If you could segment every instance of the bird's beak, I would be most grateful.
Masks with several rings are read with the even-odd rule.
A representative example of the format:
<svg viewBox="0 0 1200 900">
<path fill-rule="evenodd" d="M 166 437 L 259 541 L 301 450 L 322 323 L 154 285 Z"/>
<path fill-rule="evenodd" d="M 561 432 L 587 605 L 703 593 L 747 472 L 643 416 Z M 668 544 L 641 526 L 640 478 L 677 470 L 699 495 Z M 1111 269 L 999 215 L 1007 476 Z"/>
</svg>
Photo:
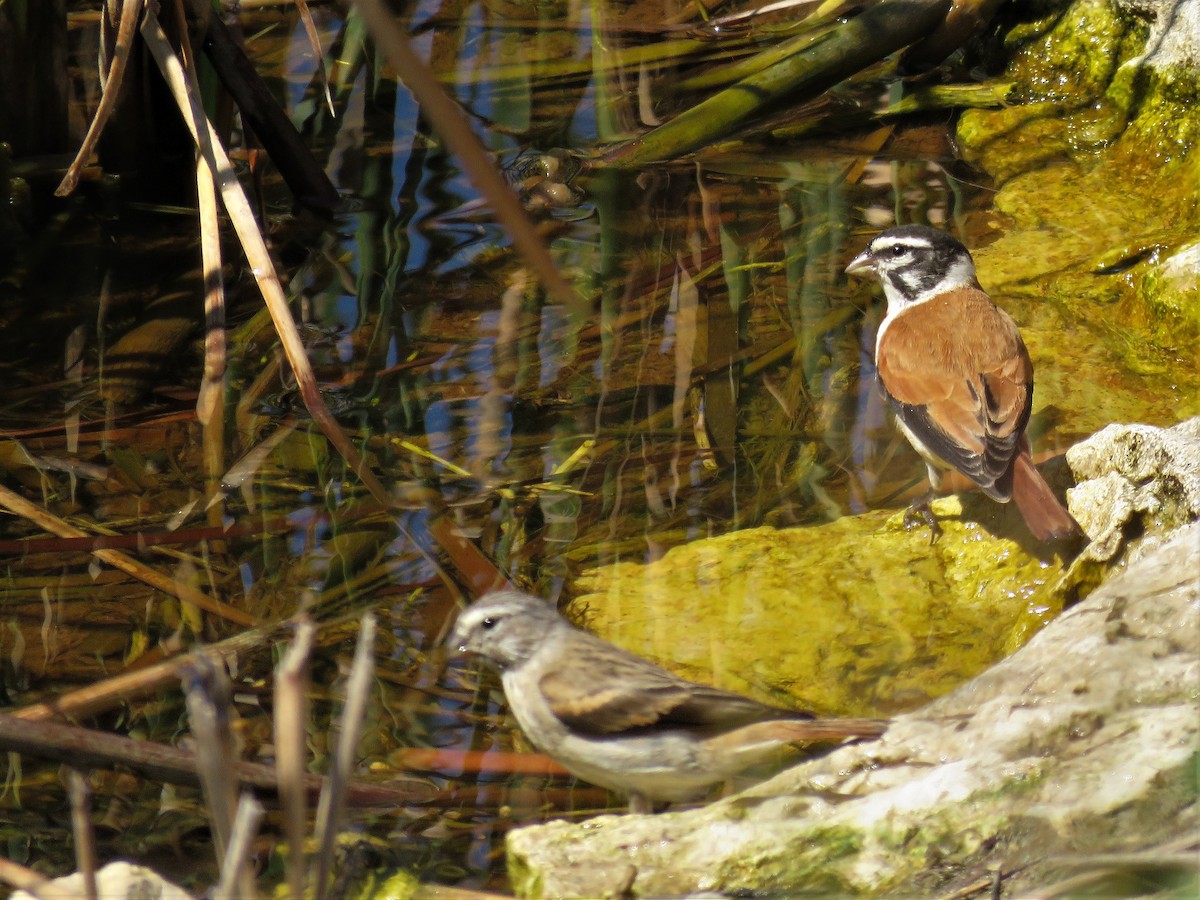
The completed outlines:
<svg viewBox="0 0 1200 900">
<path fill-rule="evenodd" d="M 461 634 L 456 626 L 445 640 L 444 646 L 457 654 L 462 654 L 470 651 L 466 636 Z"/>
<path fill-rule="evenodd" d="M 846 274 L 854 275 L 864 273 L 874 273 L 876 269 L 875 261 L 868 251 L 864 251 L 853 260 L 845 269 Z"/>
</svg>

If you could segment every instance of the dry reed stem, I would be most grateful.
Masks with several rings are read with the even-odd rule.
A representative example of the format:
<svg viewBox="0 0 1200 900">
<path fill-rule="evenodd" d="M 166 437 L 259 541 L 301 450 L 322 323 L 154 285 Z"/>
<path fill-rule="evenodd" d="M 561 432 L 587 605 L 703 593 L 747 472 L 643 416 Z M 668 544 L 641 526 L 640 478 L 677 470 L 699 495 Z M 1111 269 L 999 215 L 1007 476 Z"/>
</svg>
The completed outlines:
<svg viewBox="0 0 1200 900">
<path fill-rule="evenodd" d="M 256 620 L 247 614 L 207 595 L 196 589 L 172 579 L 118 551 L 109 549 L 96 549 L 91 552 L 95 557 L 152 587 L 236 624 L 248 627 L 256 626 Z M 39 527 L 60 537 L 85 538 L 88 534 L 36 505 L 0 484 L 0 503 L 15 514 L 29 520 Z"/>
<path fill-rule="evenodd" d="M 318 848 L 316 872 L 311 884 L 317 896 L 322 896 L 332 867 L 337 835 L 345 805 L 345 787 L 349 783 L 353 767 L 357 759 L 357 749 L 370 691 L 373 684 L 374 664 L 373 652 L 376 629 L 376 618 L 368 612 L 362 619 L 352 667 L 346 685 L 346 700 L 340 720 L 340 733 L 331 763 L 328 779 L 319 799 L 314 834 Z"/>
<path fill-rule="evenodd" d="M 305 880 L 304 850 L 306 838 L 307 796 L 302 787 L 305 770 L 306 747 L 305 738 L 309 715 L 308 692 L 308 665 L 315 629 L 311 621 L 301 621 L 291 646 L 277 668 L 274 687 L 274 720 L 277 780 L 284 813 L 284 829 L 289 847 L 287 862 L 287 879 L 289 891 L 294 900 L 303 900 Z"/>
<path fill-rule="evenodd" d="M 116 104 L 119 94 L 134 35 L 144 0 L 124 0 L 114 52 L 104 85 L 101 100 L 85 137 L 76 156 L 55 192 L 56 196 L 66 196 L 73 192 L 77 184 L 81 170 L 90 157 Z"/>
<path fill-rule="evenodd" d="M 85 777 L 79 770 L 73 768 L 67 771 L 68 792 L 70 797 L 72 829 L 74 840 L 77 871 L 83 875 L 84 894 L 87 900 L 96 900 L 97 896 L 96 864 L 97 860 L 95 838 L 90 817 L 91 809 L 91 791 Z"/>
</svg>

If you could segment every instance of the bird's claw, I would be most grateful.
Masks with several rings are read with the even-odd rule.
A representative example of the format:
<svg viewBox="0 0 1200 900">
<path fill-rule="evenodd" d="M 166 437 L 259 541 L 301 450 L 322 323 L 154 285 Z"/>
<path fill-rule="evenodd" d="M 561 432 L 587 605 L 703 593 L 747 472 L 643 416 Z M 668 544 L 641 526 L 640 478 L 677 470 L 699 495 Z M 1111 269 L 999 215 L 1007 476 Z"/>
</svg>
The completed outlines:
<svg viewBox="0 0 1200 900">
<path fill-rule="evenodd" d="M 930 506 L 929 500 L 925 500 L 913 504 L 905 510 L 903 521 L 906 529 L 923 526 L 928 526 L 930 530 L 930 545 L 935 544 L 943 532 Z"/>
</svg>

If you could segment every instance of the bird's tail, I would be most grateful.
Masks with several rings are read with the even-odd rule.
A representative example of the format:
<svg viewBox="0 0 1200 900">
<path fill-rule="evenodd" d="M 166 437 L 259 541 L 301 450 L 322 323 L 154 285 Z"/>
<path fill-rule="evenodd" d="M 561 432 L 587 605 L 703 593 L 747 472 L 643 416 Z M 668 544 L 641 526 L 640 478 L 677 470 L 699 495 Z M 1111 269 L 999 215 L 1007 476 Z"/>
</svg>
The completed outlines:
<svg viewBox="0 0 1200 900">
<path fill-rule="evenodd" d="M 714 762 L 729 777 L 777 756 L 785 745 L 836 744 L 852 739 L 875 738 L 884 733 L 888 724 L 886 720 L 862 718 L 832 718 L 828 719 L 781 719 L 756 722 L 710 738 L 704 742 Z"/>
<path fill-rule="evenodd" d="M 1083 531 L 1065 507 L 1061 504 L 1035 466 L 1028 449 L 1024 447 L 1014 459 L 1012 496 L 1032 534 L 1040 541 L 1060 541 L 1085 537 Z"/>
<path fill-rule="evenodd" d="M 785 743 L 834 743 L 857 738 L 872 738 L 880 736 L 887 728 L 887 720 L 863 718 L 812 718 L 808 719 L 767 720 L 744 726 L 715 738 L 712 743 L 724 743 L 731 746 L 748 747 L 756 744 Z"/>
</svg>

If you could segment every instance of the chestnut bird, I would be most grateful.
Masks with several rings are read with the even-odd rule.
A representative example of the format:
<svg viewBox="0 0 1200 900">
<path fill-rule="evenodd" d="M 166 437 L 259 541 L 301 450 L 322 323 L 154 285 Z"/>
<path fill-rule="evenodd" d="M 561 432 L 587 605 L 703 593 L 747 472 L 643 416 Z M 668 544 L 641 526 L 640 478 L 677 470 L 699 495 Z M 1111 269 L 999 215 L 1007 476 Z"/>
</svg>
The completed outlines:
<svg viewBox="0 0 1200 900">
<path fill-rule="evenodd" d="M 964 245 L 945 231 L 918 225 L 905 225 L 880 232 L 846 268 L 848 275 L 873 275 L 881 282 L 888 308 L 877 334 L 875 359 L 879 382 L 896 416 L 898 427 L 927 464 L 930 493 L 911 507 L 905 521 L 912 521 L 915 513 L 930 526 L 932 541 L 942 533 L 928 505 L 941 486 L 942 471 L 955 468 L 993 499 L 1003 503 L 1014 500 L 1032 534 L 1040 541 L 1060 541 L 1083 536 L 1078 525 L 1034 466 L 1026 430 L 1032 406 L 1033 365 L 1013 318 L 995 305 L 978 282 L 972 257 Z"/>
</svg>

